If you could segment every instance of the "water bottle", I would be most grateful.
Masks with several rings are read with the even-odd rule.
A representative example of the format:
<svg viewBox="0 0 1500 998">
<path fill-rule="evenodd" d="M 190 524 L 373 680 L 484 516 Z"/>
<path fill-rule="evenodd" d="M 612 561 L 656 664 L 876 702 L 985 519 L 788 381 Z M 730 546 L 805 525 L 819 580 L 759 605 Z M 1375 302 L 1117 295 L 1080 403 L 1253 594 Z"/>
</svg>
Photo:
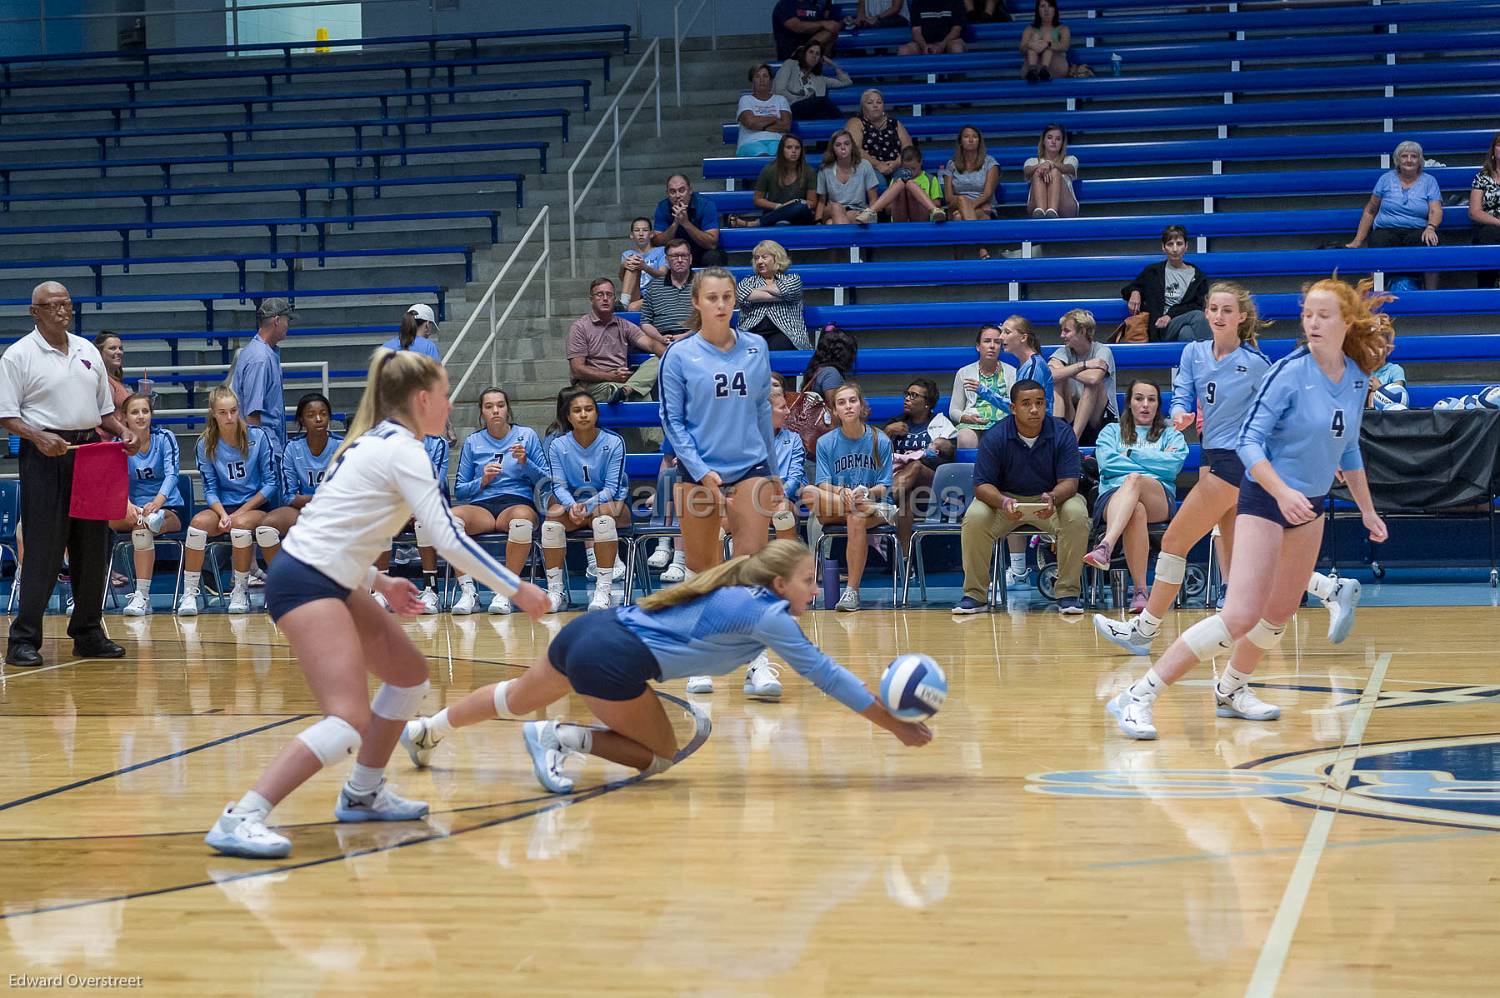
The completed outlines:
<svg viewBox="0 0 1500 998">
<path fill-rule="evenodd" d="M 0 513 L 0 538 L 10 539 L 14 536 L 9 511 Z"/>
<path fill-rule="evenodd" d="M 839 596 L 839 565 L 836 559 L 828 558 L 822 561 L 822 573 L 824 608 L 831 611 L 837 603 Z"/>
<path fill-rule="evenodd" d="M 1118 77 L 1121 75 L 1122 58 L 1118 52 L 1111 53 L 1111 66 L 1113 76 Z"/>
</svg>

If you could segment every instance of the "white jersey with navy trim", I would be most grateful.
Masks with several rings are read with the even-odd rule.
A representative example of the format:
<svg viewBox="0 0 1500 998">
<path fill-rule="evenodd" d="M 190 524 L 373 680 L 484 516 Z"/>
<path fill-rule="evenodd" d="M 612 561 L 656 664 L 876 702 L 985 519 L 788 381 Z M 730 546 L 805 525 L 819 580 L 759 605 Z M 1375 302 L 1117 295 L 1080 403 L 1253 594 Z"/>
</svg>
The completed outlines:
<svg viewBox="0 0 1500 998">
<path fill-rule="evenodd" d="M 1247 471 L 1262 460 L 1269 460 L 1280 478 L 1290 487 L 1310 498 L 1325 495 L 1332 485 L 1335 469 L 1354 472 L 1363 468 L 1359 437 L 1368 378 L 1353 360 L 1344 356 L 1342 378 L 1336 383 L 1329 379 L 1305 346 L 1270 366 L 1236 442 L 1238 454 Z"/>
<path fill-rule="evenodd" d="M 462 574 L 474 575 L 495 591 L 511 596 L 519 586 L 519 579 L 476 544 L 454 520 L 441 491 L 422 441 L 400 424 L 386 420 L 350 444 L 335 461 L 282 544 L 287 553 L 349 589 L 365 587 L 368 572 L 376 557 L 389 549 L 393 538 L 413 516 L 424 525 L 436 550 Z"/>
<path fill-rule="evenodd" d="M 1241 344 L 1221 360 L 1215 358 L 1212 339 L 1187 343 L 1173 379 L 1171 415 L 1192 414 L 1201 403 L 1203 411 L 1202 446 L 1207 449 L 1235 449 L 1244 420 L 1263 378 L 1271 363 L 1267 357 L 1252 345 Z"/>
<path fill-rule="evenodd" d="M 764 339 L 754 332 L 732 330 L 736 342 L 727 350 L 720 350 L 698 334 L 672 344 L 663 356 L 659 376 L 660 407 L 663 430 L 687 475 L 696 483 L 713 470 L 726 482 L 737 482 L 759 463 L 772 463 L 774 450 L 771 415 L 769 350 Z"/>
</svg>

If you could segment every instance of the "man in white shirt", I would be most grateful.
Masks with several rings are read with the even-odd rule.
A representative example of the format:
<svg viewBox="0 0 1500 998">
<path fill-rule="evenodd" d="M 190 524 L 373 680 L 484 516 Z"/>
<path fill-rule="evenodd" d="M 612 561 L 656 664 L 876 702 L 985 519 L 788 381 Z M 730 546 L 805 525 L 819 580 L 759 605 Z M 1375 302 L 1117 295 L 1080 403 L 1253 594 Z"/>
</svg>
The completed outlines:
<svg viewBox="0 0 1500 998">
<path fill-rule="evenodd" d="M 98 441 L 100 427 L 123 442 L 128 453 L 134 453 L 140 444 L 116 414 L 105 365 L 97 348 L 87 340 L 69 333 L 74 310 L 66 287 L 48 281 L 34 289 L 30 311 L 36 328 L 0 356 L 0 425 L 20 440 L 20 508 L 27 539 L 26 564 L 22 574 L 19 611 L 12 624 L 5 662 L 16 667 L 41 666 L 42 618 L 66 549 L 69 553 L 76 607 L 68 626 L 76 658 L 119 658 L 125 649 L 108 638 L 100 621 L 108 561 L 108 528 L 105 521 L 70 517 L 74 456 L 69 447 Z"/>
</svg>

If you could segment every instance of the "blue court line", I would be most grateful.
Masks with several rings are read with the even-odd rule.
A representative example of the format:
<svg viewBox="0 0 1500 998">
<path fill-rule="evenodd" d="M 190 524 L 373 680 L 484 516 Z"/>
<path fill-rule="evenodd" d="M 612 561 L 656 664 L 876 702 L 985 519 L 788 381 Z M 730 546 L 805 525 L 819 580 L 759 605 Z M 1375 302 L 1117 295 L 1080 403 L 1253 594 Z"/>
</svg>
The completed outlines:
<svg viewBox="0 0 1500 998">
<path fill-rule="evenodd" d="M 1090 864 L 1085 869 L 1110 869 L 1158 865 L 1299 853 L 1302 849 L 1300 845 L 1261 849 L 1148 858 Z M 1373 846 L 1425 843 L 1437 841 L 1471 838 L 1495 834 L 1488 831 L 1464 831 L 1443 834 L 1398 836 L 1356 842 L 1330 843 L 1325 848 L 1329 850 Z"/>
<path fill-rule="evenodd" d="M 43 799 L 185 756 L 311 717 L 311 714 L 299 714 L 204 743 L 176 752 L 30 795 L 0 804 L 1 812 L 21 805 Z"/>
</svg>

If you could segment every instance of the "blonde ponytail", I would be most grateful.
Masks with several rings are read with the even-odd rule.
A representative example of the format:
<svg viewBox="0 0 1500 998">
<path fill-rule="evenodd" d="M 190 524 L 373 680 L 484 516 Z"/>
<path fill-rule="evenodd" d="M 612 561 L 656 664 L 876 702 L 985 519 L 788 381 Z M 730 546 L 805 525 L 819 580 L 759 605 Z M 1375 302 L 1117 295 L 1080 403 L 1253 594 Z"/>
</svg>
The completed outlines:
<svg viewBox="0 0 1500 998">
<path fill-rule="evenodd" d="M 774 540 L 756 554 L 739 556 L 705 571 L 688 581 L 646 596 L 637 602 L 640 607 L 649 612 L 663 610 L 686 603 L 728 586 L 769 586 L 773 578 L 788 577 L 803 560 L 811 557 L 811 550 L 799 540 Z"/>
<path fill-rule="evenodd" d="M 408 351 L 393 351 L 382 347 L 375 350 L 368 371 L 366 388 L 343 441 L 333 457 L 334 462 L 361 436 L 383 420 L 403 412 L 413 391 L 429 388 L 442 377 L 442 366 L 426 355 Z M 412 432 L 417 433 L 417 427 L 411 426 Z"/>
</svg>

